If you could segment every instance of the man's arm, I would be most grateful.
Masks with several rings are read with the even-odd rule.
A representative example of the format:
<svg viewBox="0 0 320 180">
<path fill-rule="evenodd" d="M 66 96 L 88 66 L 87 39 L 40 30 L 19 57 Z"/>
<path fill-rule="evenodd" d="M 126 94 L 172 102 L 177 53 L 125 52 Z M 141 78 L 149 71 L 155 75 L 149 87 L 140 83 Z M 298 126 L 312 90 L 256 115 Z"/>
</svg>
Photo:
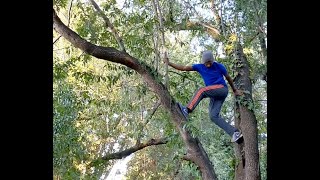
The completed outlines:
<svg viewBox="0 0 320 180">
<path fill-rule="evenodd" d="M 225 76 L 234 93 L 236 95 L 242 95 L 243 93 L 235 88 L 232 78 L 228 75 L 230 74 L 226 74 Z"/>
<path fill-rule="evenodd" d="M 175 64 L 169 61 L 169 59 L 165 59 L 164 61 L 166 62 L 164 63 L 168 63 L 168 65 L 178 70 L 183 71 L 194 71 L 192 67 L 193 66 L 186 66 Z"/>
</svg>

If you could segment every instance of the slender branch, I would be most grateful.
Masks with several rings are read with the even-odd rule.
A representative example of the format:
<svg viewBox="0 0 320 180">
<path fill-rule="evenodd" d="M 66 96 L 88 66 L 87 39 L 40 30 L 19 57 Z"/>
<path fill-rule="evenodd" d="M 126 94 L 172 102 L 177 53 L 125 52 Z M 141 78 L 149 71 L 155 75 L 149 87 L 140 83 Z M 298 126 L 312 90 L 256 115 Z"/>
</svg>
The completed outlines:
<svg viewBox="0 0 320 180">
<path fill-rule="evenodd" d="M 170 71 L 168 72 L 174 73 L 183 77 L 184 78 L 188 79 L 196 83 L 198 83 L 196 80 L 192 79 L 187 76 L 182 74 L 175 71 Z"/>
<path fill-rule="evenodd" d="M 159 13 L 159 15 L 157 16 L 159 20 L 160 26 L 159 28 L 161 32 L 162 47 L 164 51 L 164 59 L 167 59 L 168 58 L 167 54 L 167 50 L 165 44 L 164 28 L 163 23 L 163 19 L 162 12 L 160 7 L 159 2 L 158 0 L 153 0 L 153 5 L 154 3 Z M 166 62 L 165 67 L 165 84 L 167 88 L 168 90 L 169 88 L 169 82 L 168 69 L 168 65 Z M 157 11 L 155 11 L 156 13 L 157 15 Z"/>
<path fill-rule="evenodd" d="M 221 19 L 216 9 L 215 10 L 214 0 L 212 0 L 211 5 L 211 9 L 213 13 L 214 18 L 217 24 L 221 24 Z"/>
<path fill-rule="evenodd" d="M 266 36 L 267 36 L 267 34 L 263 29 L 262 25 L 259 25 L 258 28 L 258 30 Z"/>
<path fill-rule="evenodd" d="M 149 116 L 146 120 L 145 124 L 143 125 L 147 125 L 150 119 L 152 118 L 156 111 L 159 107 L 161 103 L 160 99 L 159 101 L 158 99 L 157 103 L 154 104 L 152 111 L 151 111 Z"/>
<path fill-rule="evenodd" d="M 140 142 L 141 135 L 143 131 L 143 128 L 147 125 L 154 114 L 158 108 L 160 106 L 161 102 L 159 99 L 154 105 L 150 113 L 150 114 L 146 119 L 146 120 L 141 128 L 139 128 L 137 143 L 139 144 Z"/>
<path fill-rule="evenodd" d="M 105 163 L 110 160 L 117 159 L 121 159 L 130 155 L 140 150 L 153 145 L 158 145 L 165 144 L 169 141 L 168 140 L 167 138 L 162 138 L 158 139 L 151 139 L 145 143 L 137 144 L 134 146 L 125 150 L 119 152 L 108 154 L 93 161 L 88 165 L 90 166 L 94 166 L 98 165 L 102 163 Z"/>
<path fill-rule="evenodd" d="M 91 3 L 94 7 L 100 16 L 102 17 L 106 24 L 106 26 L 110 28 L 111 32 L 115 38 L 120 48 L 120 51 L 126 52 L 123 42 L 122 38 L 119 35 L 117 31 L 113 25 L 107 17 L 102 11 L 95 1 L 94 0 L 90 0 Z"/>
<path fill-rule="evenodd" d="M 158 70 L 159 61 L 160 57 L 160 53 L 158 47 L 159 41 L 158 43 L 159 39 L 158 34 L 159 29 L 159 25 L 157 24 L 156 23 L 156 27 L 155 34 L 156 34 L 153 40 L 154 41 L 155 57 L 155 61 L 156 65 L 155 66 L 157 72 Z M 157 7 L 154 0 L 152 0 L 152 3 L 156 18 L 159 19 L 157 8 Z"/>
<path fill-rule="evenodd" d="M 221 8 L 220 9 L 221 14 L 220 16 L 216 9 L 214 4 L 214 0 L 212 0 L 211 5 L 211 9 L 213 13 L 213 14 L 216 24 L 220 26 L 220 30 L 222 31 L 222 35 L 225 36 L 226 36 L 226 30 L 227 26 L 223 21 L 223 13 L 222 15 L 223 9 L 223 0 L 222 0 L 221 4 Z"/>
<path fill-rule="evenodd" d="M 259 33 L 258 31 L 255 35 L 248 40 L 247 41 L 246 40 L 244 44 L 247 45 L 251 43 L 259 34 Z"/>
<path fill-rule="evenodd" d="M 158 40 L 158 36 L 156 33 L 153 38 L 153 42 L 155 57 L 154 55 L 155 66 L 156 72 L 158 72 L 158 68 L 159 64 L 160 54 L 158 48 L 158 43 L 159 45 Z"/>
<path fill-rule="evenodd" d="M 206 28 L 207 32 L 217 41 L 221 41 L 221 35 L 218 29 L 215 27 L 207 23 L 204 23 L 201 16 L 197 13 L 196 9 L 192 6 L 190 4 L 188 1 L 183 0 L 184 3 L 187 4 L 194 14 L 197 16 L 198 20 L 197 22 L 188 22 L 188 26 L 199 25 L 204 26 L 202 27 Z M 218 14 L 216 13 L 215 13 L 217 18 L 220 18 Z M 221 23 L 216 23 L 219 24 Z M 214 12 L 216 12 L 215 10 Z"/>
<path fill-rule="evenodd" d="M 73 4 L 73 0 L 71 0 L 68 14 L 68 22 L 67 26 L 69 27 L 70 23 L 71 11 L 72 6 Z"/>
<path fill-rule="evenodd" d="M 258 4 L 257 0 L 255 0 L 251 3 L 253 3 L 253 6 L 255 10 L 255 18 L 257 22 L 257 28 L 260 33 L 261 33 L 259 37 L 261 49 L 262 49 L 262 54 L 266 60 L 267 58 L 267 50 L 265 40 L 265 38 L 267 35 L 264 30 L 263 27 L 263 23 L 261 17 L 258 12 L 260 11 L 257 9 L 261 8 L 259 6 L 259 2 Z"/>
<path fill-rule="evenodd" d="M 200 16 L 194 7 L 195 6 L 193 6 L 188 2 L 190 1 L 187 1 L 183 0 L 184 4 L 188 6 L 188 7 L 185 8 L 190 8 L 190 10 L 193 10 L 193 14 L 195 14 L 200 21 L 202 20 L 202 16 Z"/>
<path fill-rule="evenodd" d="M 61 37 L 61 35 L 59 35 L 57 39 L 53 42 L 53 46 Z"/>
<path fill-rule="evenodd" d="M 223 4 L 224 0 L 220 0 L 222 1 L 221 5 L 220 14 L 220 25 L 222 32 L 222 33 L 225 37 L 226 33 L 226 24 L 224 23 L 223 16 L 223 10 L 224 10 L 223 6 L 224 8 Z"/>
</svg>

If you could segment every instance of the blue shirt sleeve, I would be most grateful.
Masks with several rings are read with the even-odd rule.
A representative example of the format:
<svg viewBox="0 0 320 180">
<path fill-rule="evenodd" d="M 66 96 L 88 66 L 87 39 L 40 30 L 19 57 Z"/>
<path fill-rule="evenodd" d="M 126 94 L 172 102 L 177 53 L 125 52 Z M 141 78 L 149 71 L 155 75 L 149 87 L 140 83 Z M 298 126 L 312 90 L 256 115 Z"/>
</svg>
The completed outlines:
<svg viewBox="0 0 320 180">
<path fill-rule="evenodd" d="M 220 70 L 223 75 L 227 75 L 228 73 L 224 65 L 220 63 L 218 63 L 218 66 Z"/>
<path fill-rule="evenodd" d="M 192 66 L 193 70 L 198 71 L 199 71 L 199 64 L 193 64 Z"/>
</svg>

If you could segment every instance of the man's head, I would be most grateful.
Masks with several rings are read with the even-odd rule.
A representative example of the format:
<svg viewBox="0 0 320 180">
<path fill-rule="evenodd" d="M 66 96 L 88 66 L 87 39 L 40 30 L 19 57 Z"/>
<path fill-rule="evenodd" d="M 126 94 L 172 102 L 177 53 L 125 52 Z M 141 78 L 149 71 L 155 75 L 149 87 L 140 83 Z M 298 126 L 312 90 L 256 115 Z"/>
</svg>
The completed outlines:
<svg viewBox="0 0 320 180">
<path fill-rule="evenodd" d="M 202 63 L 206 65 L 205 66 L 209 68 L 209 66 L 210 68 L 214 60 L 213 56 L 212 51 L 206 50 L 208 51 L 204 51 L 202 55 Z"/>
</svg>

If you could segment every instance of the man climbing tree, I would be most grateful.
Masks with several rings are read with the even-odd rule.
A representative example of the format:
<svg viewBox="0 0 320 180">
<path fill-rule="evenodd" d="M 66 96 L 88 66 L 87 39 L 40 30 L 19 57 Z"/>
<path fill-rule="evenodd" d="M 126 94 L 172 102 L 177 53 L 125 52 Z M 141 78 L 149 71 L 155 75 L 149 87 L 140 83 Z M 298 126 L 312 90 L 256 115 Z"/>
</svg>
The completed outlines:
<svg viewBox="0 0 320 180">
<path fill-rule="evenodd" d="M 210 98 L 209 111 L 210 119 L 232 137 L 231 141 L 234 142 L 241 143 L 243 139 L 242 133 L 236 128 L 232 126 L 223 119 L 220 115 L 221 108 L 228 94 L 228 87 L 223 77 L 224 76 L 228 82 L 236 96 L 242 95 L 242 92 L 240 90 L 236 89 L 231 78 L 228 73 L 224 65 L 214 60 L 213 55 L 211 51 L 204 51 L 202 55 L 202 63 L 198 64 L 194 64 L 191 66 L 184 66 L 175 64 L 169 61 L 169 59 L 165 58 L 164 62 L 170 66 L 178 70 L 183 71 L 196 71 L 200 74 L 203 79 L 205 86 L 197 90 L 195 94 L 186 107 L 178 103 L 181 110 L 186 119 L 188 119 L 188 114 L 192 112 L 197 106 L 203 98 Z"/>
</svg>

